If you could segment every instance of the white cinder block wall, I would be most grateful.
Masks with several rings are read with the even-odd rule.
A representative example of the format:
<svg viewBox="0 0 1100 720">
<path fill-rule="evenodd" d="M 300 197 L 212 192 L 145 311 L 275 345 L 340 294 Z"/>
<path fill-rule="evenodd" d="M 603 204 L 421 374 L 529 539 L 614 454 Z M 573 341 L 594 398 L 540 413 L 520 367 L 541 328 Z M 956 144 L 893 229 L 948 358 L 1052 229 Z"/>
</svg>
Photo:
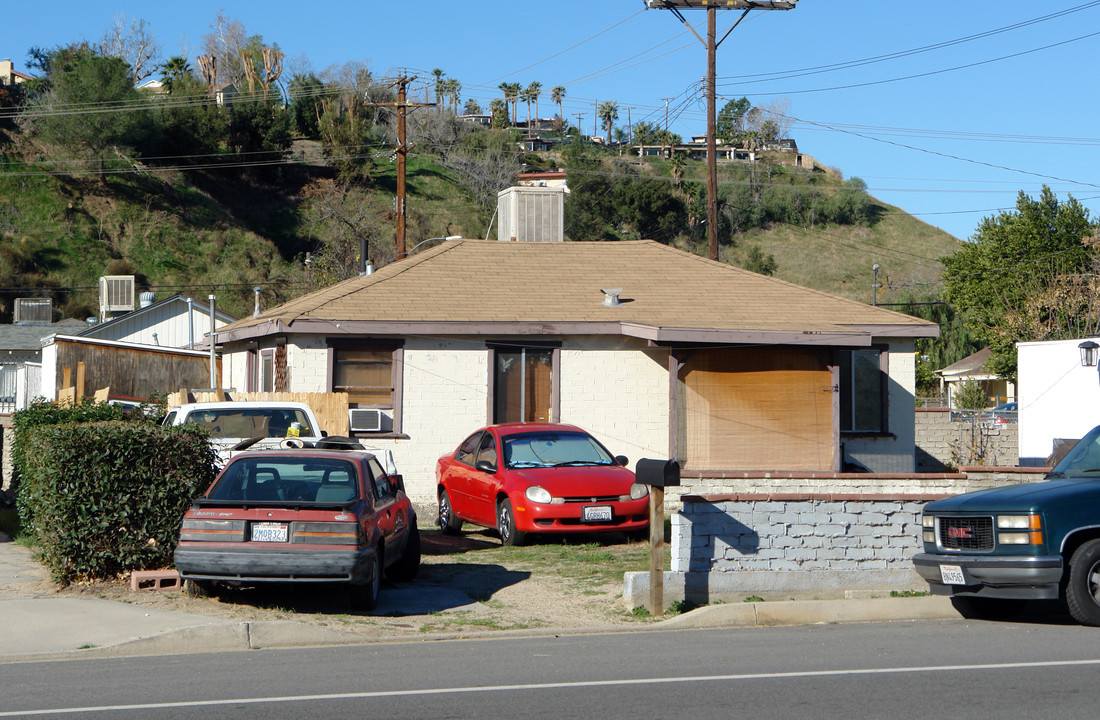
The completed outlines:
<svg viewBox="0 0 1100 720">
<path fill-rule="evenodd" d="M 565 344 L 561 352 L 561 386 L 560 397 L 561 421 L 586 428 L 615 455 L 627 455 L 632 469 L 640 457 L 668 459 L 669 415 L 668 350 L 647 348 L 643 341 L 631 339 L 586 338 Z"/>
</svg>

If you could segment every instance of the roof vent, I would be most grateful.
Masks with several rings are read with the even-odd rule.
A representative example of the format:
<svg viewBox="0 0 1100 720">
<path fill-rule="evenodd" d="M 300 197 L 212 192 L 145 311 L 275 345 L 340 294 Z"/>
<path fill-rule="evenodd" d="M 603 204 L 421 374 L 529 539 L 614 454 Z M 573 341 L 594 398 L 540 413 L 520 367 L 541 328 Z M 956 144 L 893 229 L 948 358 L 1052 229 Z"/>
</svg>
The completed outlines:
<svg viewBox="0 0 1100 720">
<path fill-rule="evenodd" d="M 621 288 L 614 288 L 612 289 L 602 289 L 601 292 L 603 292 L 605 296 L 602 302 L 603 306 L 613 307 L 621 305 L 619 297 L 623 289 Z"/>
<path fill-rule="evenodd" d="M 155 293 L 151 292 L 142 292 L 139 296 L 139 304 L 141 308 L 148 308 L 154 303 L 155 299 Z"/>
</svg>

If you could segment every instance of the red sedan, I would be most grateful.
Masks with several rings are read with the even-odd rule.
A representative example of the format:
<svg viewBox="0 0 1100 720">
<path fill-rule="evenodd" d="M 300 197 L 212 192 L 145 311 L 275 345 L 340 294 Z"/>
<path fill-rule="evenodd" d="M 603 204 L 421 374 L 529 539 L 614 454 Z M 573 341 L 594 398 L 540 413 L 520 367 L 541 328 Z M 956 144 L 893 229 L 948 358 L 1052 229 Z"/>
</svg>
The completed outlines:
<svg viewBox="0 0 1100 720">
<path fill-rule="evenodd" d="M 494 425 L 478 430 L 463 441 L 455 452 L 441 457 L 437 463 L 438 524 L 444 533 L 454 534 L 460 531 L 464 521 L 498 530 L 504 545 L 521 545 L 527 533 L 621 532 L 641 536 L 649 528 L 648 487 L 636 482 L 624 456 L 612 456 L 602 444 L 578 426 L 551 423 L 518 423 Z"/>
</svg>

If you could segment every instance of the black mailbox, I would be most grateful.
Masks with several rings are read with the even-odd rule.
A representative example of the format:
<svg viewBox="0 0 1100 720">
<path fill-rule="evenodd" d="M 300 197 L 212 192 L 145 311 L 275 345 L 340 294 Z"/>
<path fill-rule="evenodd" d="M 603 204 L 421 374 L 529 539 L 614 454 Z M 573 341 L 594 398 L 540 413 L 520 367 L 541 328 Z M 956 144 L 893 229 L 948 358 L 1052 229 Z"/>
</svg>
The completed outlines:
<svg viewBox="0 0 1100 720">
<path fill-rule="evenodd" d="M 680 467 L 677 461 L 671 460 L 662 460 L 641 458 L 637 462 L 635 474 L 637 482 L 654 487 L 680 487 Z"/>
</svg>

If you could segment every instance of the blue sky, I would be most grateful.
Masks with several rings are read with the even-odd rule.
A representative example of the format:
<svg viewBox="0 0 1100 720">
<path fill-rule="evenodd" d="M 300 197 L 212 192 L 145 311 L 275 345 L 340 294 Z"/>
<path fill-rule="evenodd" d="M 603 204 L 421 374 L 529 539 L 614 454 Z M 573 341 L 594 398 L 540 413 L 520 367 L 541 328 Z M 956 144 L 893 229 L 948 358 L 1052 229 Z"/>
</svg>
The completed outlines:
<svg viewBox="0 0 1100 720">
<path fill-rule="evenodd" d="M 719 103 L 746 95 L 755 106 L 784 103 L 800 150 L 847 177 L 863 178 L 871 194 L 965 240 L 983 218 L 1013 207 L 1018 191 L 1037 196 L 1044 182 L 1064 198 L 1071 193 L 1096 216 L 1100 210 L 1100 131 L 1094 130 L 1098 99 L 1093 71 L 1100 47 L 1100 3 L 1077 0 L 1037 3 L 1005 0 L 939 4 L 846 0 L 802 0 L 793 11 L 752 12 L 720 45 L 717 64 Z M 621 124 L 646 120 L 663 125 L 667 106 L 670 129 L 686 137 L 705 133 L 705 106 L 699 84 L 705 72 L 705 49 L 668 10 L 646 10 L 642 0 L 459 3 L 428 0 L 419 3 L 367 0 L 358 3 L 222 2 L 42 2 L 8 4 L 0 31 L 0 54 L 24 70 L 28 49 L 100 38 L 117 15 L 147 20 L 165 56 L 185 53 L 193 62 L 220 11 L 285 52 L 289 69 L 321 69 L 351 61 L 365 62 L 376 76 L 395 76 L 404 71 L 428 80 L 434 67 L 462 83 L 463 99 L 474 98 L 487 107 L 501 82 L 540 82 L 545 90 L 539 115 L 555 115 L 547 90 L 559 84 L 566 87 L 565 118 L 591 133 L 596 103 L 611 99 L 619 103 Z M 718 13 L 719 38 L 741 14 L 739 10 Z M 688 9 L 684 16 L 705 34 L 705 11 Z"/>
</svg>

